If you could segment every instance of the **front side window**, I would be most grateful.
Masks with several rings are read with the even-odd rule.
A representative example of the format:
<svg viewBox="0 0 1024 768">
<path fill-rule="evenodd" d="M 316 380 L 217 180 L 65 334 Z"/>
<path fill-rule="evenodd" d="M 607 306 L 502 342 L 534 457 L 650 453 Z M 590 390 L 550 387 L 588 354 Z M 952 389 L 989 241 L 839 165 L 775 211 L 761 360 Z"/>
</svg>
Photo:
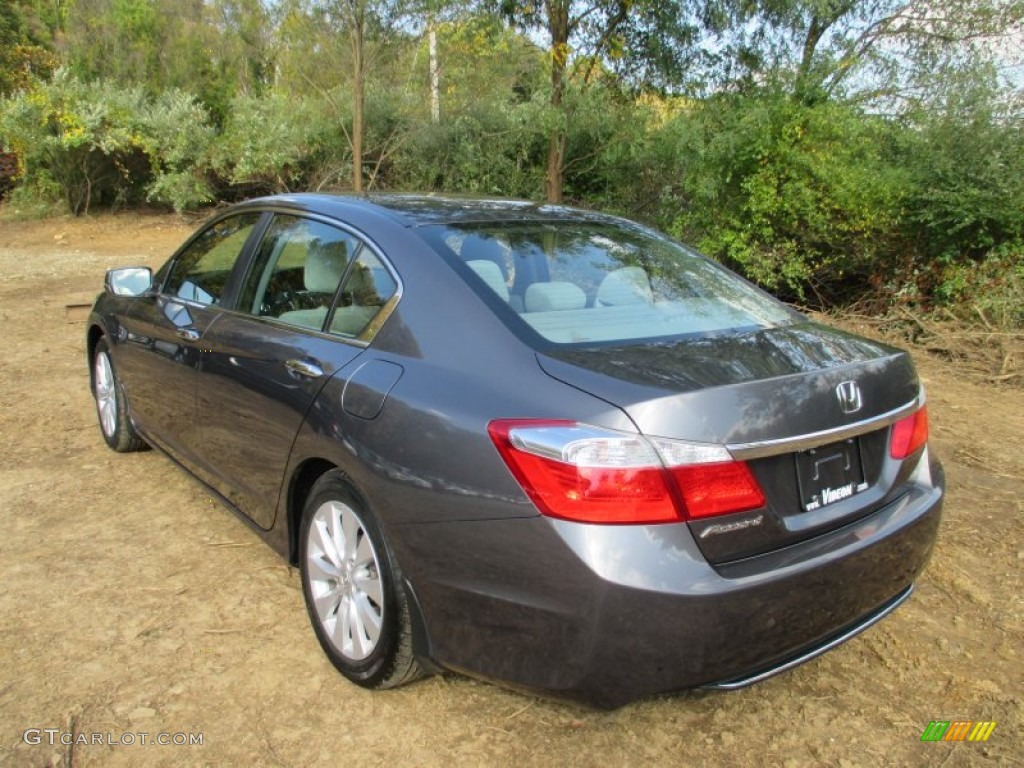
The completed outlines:
<svg viewBox="0 0 1024 768">
<path fill-rule="evenodd" d="M 654 340 L 790 324 L 797 318 L 789 309 L 716 264 L 674 242 L 641 227 L 604 221 L 558 222 L 503 222 L 430 228 L 423 233 L 436 249 L 467 264 L 480 290 L 490 290 L 516 314 L 501 313 L 513 323 L 516 316 L 546 341 L 559 344 L 580 344 Z"/>
<path fill-rule="evenodd" d="M 292 325 L 315 330 L 322 330 L 342 279 L 353 257 L 360 250 L 360 242 L 352 235 L 322 222 L 286 215 L 275 215 L 259 246 L 255 260 L 242 288 L 238 309 L 259 317 L 271 317 Z"/>
<path fill-rule="evenodd" d="M 206 229 L 184 250 L 176 258 L 171 266 L 163 288 L 164 293 L 184 299 L 213 305 L 220 302 L 226 282 L 243 247 L 260 217 L 258 211 L 233 216 L 217 222 Z"/>
</svg>

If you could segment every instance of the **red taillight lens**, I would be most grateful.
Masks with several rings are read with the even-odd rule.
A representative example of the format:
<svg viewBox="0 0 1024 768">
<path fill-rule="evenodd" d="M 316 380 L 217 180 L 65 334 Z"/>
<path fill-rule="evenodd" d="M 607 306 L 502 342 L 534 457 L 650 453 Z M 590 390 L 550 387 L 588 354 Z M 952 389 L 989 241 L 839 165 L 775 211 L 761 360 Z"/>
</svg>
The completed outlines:
<svg viewBox="0 0 1024 768">
<path fill-rule="evenodd" d="M 679 519 L 656 454 L 642 438 L 583 426 L 567 421 L 499 420 L 488 425 L 489 432 L 502 457 L 520 484 L 543 514 L 570 520 L 599 523 L 650 523 L 675 521 Z"/>
<path fill-rule="evenodd" d="M 674 522 L 691 517 L 708 517 L 764 506 L 764 496 L 745 463 L 720 460 L 729 456 L 722 446 L 701 446 L 659 439 L 652 443 L 639 435 L 616 432 L 566 421 L 498 420 L 488 425 L 489 432 L 500 454 L 524 490 L 545 515 L 582 522 L 630 524 Z M 681 510 L 676 498 L 681 497 L 684 506 Z"/>
<path fill-rule="evenodd" d="M 734 461 L 726 463 L 702 464 L 675 467 L 670 471 L 678 486 L 684 502 L 687 516 L 691 518 L 703 518 L 760 508 L 765 505 L 765 497 L 746 463 Z"/>
<path fill-rule="evenodd" d="M 893 424 L 890 439 L 890 455 L 895 459 L 905 459 L 924 446 L 928 439 L 928 421 L 926 407 L 922 407 L 914 413 Z"/>
</svg>

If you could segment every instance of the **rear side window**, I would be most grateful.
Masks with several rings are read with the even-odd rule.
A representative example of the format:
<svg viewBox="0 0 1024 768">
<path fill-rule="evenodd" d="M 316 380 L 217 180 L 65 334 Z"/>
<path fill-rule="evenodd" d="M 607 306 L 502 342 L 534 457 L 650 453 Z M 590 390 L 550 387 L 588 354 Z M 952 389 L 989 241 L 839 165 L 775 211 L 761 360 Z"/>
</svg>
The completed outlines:
<svg viewBox="0 0 1024 768">
<path fill-rule="evenodd" d="M 395 294 L 397 290 L 397 284 L 392 276 L 373 252 L 364 246 L 360 251 L 351 268 L 343 286 L 328 329 L 330 332 L 349 337 L 357 337 L 363 334 L 380 311 Z"/>
<path fill-rule="evenodd" d="M 242 288 L 238 309 L 256 316 L 274 318 L 292 325 L 317 330 L 322 330 L 342 280 L 354 256 L 360 250 L 361 242 L 349 233 L 321 222 L 288 215 L 275 215 L 259 246 L 256 257 Z"/>
<path fill-rule="evenodd" d="M 163 292 L 181 298 L 206 304 L 218 304 L 222 297 L 225 284 L 243 247 L 260 217 L 260 213 L 247 213 L 230 217 L 215 223 L 202 232 L 173 262 L 163 288 Z"/>
<path fill-rule="evenodd" d="M 492 223 L 431 228 L 424 233 L 437 250 L 451 253 L 466 264 L 479 288 L 491 291 L 516 314 L 502 313 L 508 318 L 517 318 L 550 343 L 579 344 L 640 341 L 753 329 L 793 323 L 798 316 L 785 306 L 718 265 L 679 244 L 641 227 L 618 222 L 526 222 Z"/>
</svg>

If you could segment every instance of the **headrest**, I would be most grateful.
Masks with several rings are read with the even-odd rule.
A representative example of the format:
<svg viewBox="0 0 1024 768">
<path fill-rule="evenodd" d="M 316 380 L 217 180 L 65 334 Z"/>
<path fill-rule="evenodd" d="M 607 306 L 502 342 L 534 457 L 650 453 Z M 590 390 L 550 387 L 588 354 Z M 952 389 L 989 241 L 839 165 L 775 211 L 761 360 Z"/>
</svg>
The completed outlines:
<svg viewBox="0 0 1024 768">
<path fill-rule="evenodd" d="M 527 287 L 524 299 L 525 308 L 526 312 L 537 312 L 578 309 L 584 308 L 586 304 L 586 296 L 583 290 L 571 282 L 552 281 L 545 283 L 534 283 Z"/>
<path fill-rule="evenodd" d="M 310 244 L 304 267 L 304 283 L 306 290 L 317 293 L 335 293 L 347 264 L 347 248 L 344 240 L 339 240 L 328 242 L 313 240 Z"/>
<path fill-rule="evenodd" d="M 649 303 L 653 303 L 653 292 L 647 274 L 641 267 L 633 266 L 614 270 L 607 275 L 599 286 L 596 296 L 596 302 L 601 305 L 612 306 Z"/>
<path fill-rule="evenodd" d="M 495 262 L 488 260 L 474 260 L 466 262 L 469 267 L 504 301 L 509 301 L 509 291 L 500 268 Z"/>
</svg>

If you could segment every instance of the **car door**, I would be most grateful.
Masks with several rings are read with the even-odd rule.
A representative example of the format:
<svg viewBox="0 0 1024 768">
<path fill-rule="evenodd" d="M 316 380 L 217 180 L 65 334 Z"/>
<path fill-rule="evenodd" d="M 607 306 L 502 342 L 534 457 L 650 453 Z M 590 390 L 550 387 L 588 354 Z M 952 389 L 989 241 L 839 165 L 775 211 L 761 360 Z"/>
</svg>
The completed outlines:
<svg viewBox="0 0 1024 768">
<path fill-rule="evenodd" d="M 358 337 L 398 286 L 390 273 L 369 291 L 361 282 L 380 261 L 357 235 L 324 221 L 279 212 L 274 216 L 256 250 L 233 311 L 225 313 L 204 337 L 204 354 L 199 381 L 199 414 L 205 463 L 213 475 L 209 482 L 226 498 L 262 527 L 270 528 L 293 440 L 321 388 L 335 373 L 355 359 L 366 346 Z"/>
<path fill-rule="evenodd" d="M 260 212 L 248 212 L 215 221 L 186 244 L 157 278 L 156 290 L 134 301 L 121 320 L 122 326 L 118 334 L 117 364 L 132 408 L 133 418 L 145 436 L 194 469 L 200 436 L 196 420 L 197 371 L 202 357 L 203 338 L 220 314 L 222 303 L 230 298 L 247 242 L 254 235 L 261 216 Z"/>
</svg>

